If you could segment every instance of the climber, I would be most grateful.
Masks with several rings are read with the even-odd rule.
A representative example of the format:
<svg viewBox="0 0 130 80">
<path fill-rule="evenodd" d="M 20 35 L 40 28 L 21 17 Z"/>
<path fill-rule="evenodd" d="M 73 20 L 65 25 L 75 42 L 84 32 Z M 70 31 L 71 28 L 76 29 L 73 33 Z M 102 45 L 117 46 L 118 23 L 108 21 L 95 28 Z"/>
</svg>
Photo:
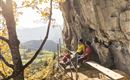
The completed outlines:
<svg viewBox="0 0 130 80">
<path fill-rule="evenodd" d="M 83 53 L 85 52 L 85 47 L 86 49 L 85 43 L 83 39 L 80 39 L 78 42 L 78 48 L 77 48 L 75 56 L 73 60 L 76 60 L 76 65 L 80 64 L 82 62 L 80 58 L 81 58 Z"/>
<path fill-rule="evenodd" d="M 63 52 L 63 53 L 60 57 L 60 63 L 63 64 L 68 65 L 70 62 L 71 57 L 71 53 L 69 53 L 69 51 L 65 49 Z"/>
<path fill-rule="evenodd" d="M 86 41 L 85 48 L 85 50 L 82 55 L 78 58 L 78 62 L 80 63 L 85 62 L 89 60 L 90 60 L 92 52 L 91 42 L 90 41 Z"/>
<path fill-rule="evenodd" d="M 91 42 L 87 41 L 86 40 L 86 44 L 85 42 L 82 38 L 81 40 L 80 38 L 78 46 L 76 53 L 77 61 L 77 65 L 80 66 L 80 64 L 89 60 L 90 60 L 91 55 L 92 51 L 91 46 Z"/>
<path fill-rule="evenodd" d="M 80 39 L 78 43 L 78 47 L 76 52 L 78 55 L 82 55 L 84 53 L 85 49 L 85 43 L 83 39 Z"/>
</svg>

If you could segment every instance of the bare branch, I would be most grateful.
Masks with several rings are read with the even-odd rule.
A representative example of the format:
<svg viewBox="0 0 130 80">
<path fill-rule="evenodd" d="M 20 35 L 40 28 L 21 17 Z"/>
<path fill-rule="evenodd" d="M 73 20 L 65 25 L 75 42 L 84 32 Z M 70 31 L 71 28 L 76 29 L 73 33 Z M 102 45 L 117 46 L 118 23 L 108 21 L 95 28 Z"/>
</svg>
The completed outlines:
<svg viewBox="0 0 130 80">
<path fill-rule="evenodd" d="M 48 25 L 47 32 L 45 37 L 42 43 L 39 48 L 34 55 L 30 60 L 31 61 L 29 61 L 25 64 L 23 68 L 24 68 L 24 69 L 34 61 L 40 52 L 43 47 L 45 43 L 48 38 L 50 28 L 51 24 L 51 20 L 52 12 L 52 0 L 50 2 L 50 13 Z"/>
<path fill-rule="evenodd" d="M 0 36 L 0 40 L 2 40 L 9 44 L 9 40 L 2 36 Z"/>
<path fill-rule="evenodd" d="M 48 25 L 47 32 L 45 37 L 42 43 L 39 48 L 34 55 L 30 60 L 31 61 L 29 61 L 24 65 L 22 69 L 20 69 L 22 70 L 18 72 L 17 73 L 16 75 L 14 71 L 10 76 L 9 76 L 1 80 L 8 80 L 14 77 L 15 77 L 21 73 L 21 72 L 22 71 L 36 59 L 37 55 L 39 54 L 45 43 L 48 38 L 50 28 L 51 24 L 51 20 L 52 12 L 52 0 L 51 0 L 50 5 L 50 13 Z"/>
<path fill-rule="evenodd" d="M 43 46 L 48 38 L 50 28 L 51 24 L 51 20 L 52 12 L 52 0 L 51 0 L 50 5 L 50 13 L 48 25 L 47 32 L 45 37 L 42 43 L 39 48 L 34 55 L 30 60 L 30 61 L 27 62 L 23 67 L 21 71 L 25 69 L 27 66 L 28 68 L 28 64 L 29 65 L 35 60 L 37 56 L 40 52 L 43 47 Z M 14 72 L 9 76 L 1 80 L 9 80 L 9 79 L 14 77 L 21 73 L 20 71 L 16 74 L 14 74 Z"/>
<path fill-rule="evenodd" d="M 13 69 L 13 65 L 8 63 L 4 57 L 3 58 L 2 54 L 0 54 L 0 59 L 9 67 Z"/>
</svg>

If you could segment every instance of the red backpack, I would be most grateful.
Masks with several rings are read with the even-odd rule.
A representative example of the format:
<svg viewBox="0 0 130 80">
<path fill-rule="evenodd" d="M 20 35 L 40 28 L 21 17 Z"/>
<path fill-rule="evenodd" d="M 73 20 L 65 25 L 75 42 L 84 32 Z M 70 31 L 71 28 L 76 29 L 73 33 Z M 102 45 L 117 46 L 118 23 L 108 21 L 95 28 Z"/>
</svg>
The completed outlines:
<svg viewBox="0 0 130 80">
<path fill-rule="evenodd" d="M 84 59 L 85 57 L 88 61 L 90 59 L 92 52 L 92 51 L 91 47 L 86 47 L 84 54 Z"/>
<path fill-rule="evenodd" d="M 85 52 L 88 56 L 89 55 L 92 53 L 92 49 L 89 47 L 88 46 L 85 50 Z"/>
<path fill-rule="evenodd" d="M 68 62 L 66 61 L 71 58 L 70 54 L 66 53 L 65 55 L 64 53 L 63 60 L 64 62 Z"/>
</svg>

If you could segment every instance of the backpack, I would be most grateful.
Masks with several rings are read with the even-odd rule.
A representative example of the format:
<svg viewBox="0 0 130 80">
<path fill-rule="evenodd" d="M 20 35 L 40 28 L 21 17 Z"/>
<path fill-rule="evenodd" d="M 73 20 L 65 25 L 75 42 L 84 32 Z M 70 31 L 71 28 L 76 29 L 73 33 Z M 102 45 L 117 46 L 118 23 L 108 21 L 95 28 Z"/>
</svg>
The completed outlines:
<svg viewBox="0 0 130 80">
<path fill-rule="evenodd" d="M 92 52 L 92 48 L 90 47 L 86 47 L 85 50 L 84 55 L 83 53 L 84 59 L 89 60 L 91 56 Z"/>
<path fill-rule="evenodd" d="M 90 55 L 92 54 L 92 50 L 91 47 L 86 47 L 85 52 L 85 54 Z"/>
</svg>

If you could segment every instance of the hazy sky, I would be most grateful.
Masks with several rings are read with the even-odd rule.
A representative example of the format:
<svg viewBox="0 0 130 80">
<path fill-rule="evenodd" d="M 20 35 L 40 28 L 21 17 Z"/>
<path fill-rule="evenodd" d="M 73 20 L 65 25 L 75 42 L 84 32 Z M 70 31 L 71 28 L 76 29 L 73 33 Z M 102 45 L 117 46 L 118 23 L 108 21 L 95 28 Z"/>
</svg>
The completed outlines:
<svg viewBox="0 0 130 80">
<path fill-rule="evenodd" d="M 45 25 L 47 24 L 40 21 L 42 17 L 41 18 L 40 14 L 30 8 L 26 8 L 23 10 L 23 14 L 20 16 L 19 21 L 17 26 L 19 29 L 28 28 L 33 28 Z M 52 18 L 56 20 L 55 21 L 56 25 L 63 25 L 63 21 L 62 12 L 58 9 L 54 9 L 53 12 Z"/>
<path fill-rule="evenodd" d="M 44 37 L 46 33 L 46 27 L 44 26 L 40 26 L 42 27 L 32 28 L 28 28 L 24 29 L 26 28 L 22 29 L 17 29 L 18 39 L 19 37 L 19 39 L 22 43 L 30 40 L 39 40 L 44 39 Z M 52 41 L 58 42 L 60 37 L 61 40 L 62 36 L 61 33 L 61 29 L 62 28 L 58 27 L 53 28 L 53 26 L 50 30 L 49 36 L 48 39 L 50 40 L 54 40 Z"/>
<path fill-rule="evenodd" d="M 38 40 L 43 39 L 43 35 L 45 35 L 47 26 L 47 22 L 45 23 L 44 23 L 40 21 L 41 19 L 41 18 L 40 14 L 30 8 L 23 8 L 25 9 L 20 10 L 24 13 L 20 16 L 19 21 L 17 25 L 17 29 L 18 37 L 19 38 L 21 42 L 23 42 L 31 40 Z M 60 27 L 55 28 L 51 28 L 49 38 L 49 40 L 52 40 L 57 42 L 59 39 L 60 38 L 62 38 L 62 34 L 61 34 L 63 27 L 63 21 L 62 12 L 58 9 L 53 9 L 53 13 L 52 18 L 55 19 L 55 25 L 60 25 Z"/>
<path fill-rule="evenodd" d="M 18 20 L 20 21 L 17 22 L 17 26 L 16 26 L 18 37 L 21 42 L 25 42 L 31 40 L 39 40 L 44 39 L 45 33 L 46 33 L 47 25 L 49 23 L 45 22 L 47 23 L 43 22 L 41 22 L 41 17 L 42 19 L 41 15 L 31 8 L 21 8 L 17 10 L 19 11 L 17 12 L 22 12 L 22 15 L 20 15 Z M 53 9 L 52 14 L 53 12 L 52 17 L 54 20 L 55 18 L 55 25 L 59 25 L 61 27 L 51 28 L 50 31 L 49 38 L 47 39 L 57 42 L 59 41 L 59 38 L 62 38 L 62 34 L 60 33 L 62 33 L 63 25 L 63 21 L 62 12 L 58 9 Z M 21 1 L 23 0 L 15 0 L 17 1 L 19 5 L 17 6 L 21 5 Z M 49 6 L 46 2 L 43 7 L 43 8 L 48 6 L 49 8 Z M 2 25 L 0 23 L 0 29 L 2 29 Z M 53 6 L 53 8 L 55 4 L 54 2 Z"/>
<path fill-rule="evenodd" d="M 19 21 L 18 25 L 17 25 L 19 29 L 26 28 L 32 28 L 42 26 L 46 24 L 47 23 L 40 22 L 41 18 L 42 20 L 41 14 L 37 13 L 36 9 L 34 9 L 30 8 L 32 7 L 28 8 L 24 7 L 26 8 L 20 8 L 19 7 L 18 12 L 22 12 L 23 14 L 19 17 Z M 52 11 L 53 15 L 52 13 L 52 18 L 56 20 L 56 25 L 63 25 L 63 21 L 62 12 L 61 13 L 60 9 L 57 9 L 55 8 L 59 6 L 58 3 L 53 3 L 52 8 L 53 10 Z M 39 8 L 39 9 L 45 11 L 43 10 L 50 7 L 50 3 L 43 3 L 36 6 L 40 7 Z M 18 7 L 22 6 L 22 1 L 24 0 L 16 0 L 17 5 Z M 29 0 L 27 1 L 31 1 L 33 0 Z"/>
</svg>

